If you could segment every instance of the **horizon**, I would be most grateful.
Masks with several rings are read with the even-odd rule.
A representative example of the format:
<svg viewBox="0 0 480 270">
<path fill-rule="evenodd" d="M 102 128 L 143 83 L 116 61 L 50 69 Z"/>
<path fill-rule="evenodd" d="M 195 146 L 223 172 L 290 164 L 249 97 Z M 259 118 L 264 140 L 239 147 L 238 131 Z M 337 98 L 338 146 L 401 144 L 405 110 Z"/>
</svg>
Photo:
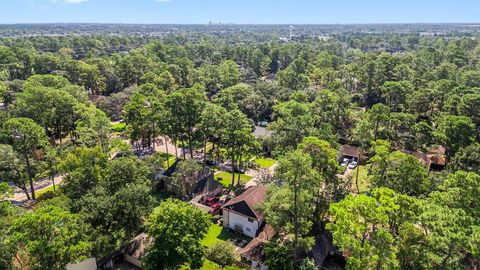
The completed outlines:
<svg viewBox="0 0 480 270">
<path fill-rule="evenodd" d="M 193 25 L 213 23 L 245 25 L 331 25 L 372 24 L 461 24 L 480 23 L 480 18 L 477 11 L 480 10 L 480 2 L 472 0 L 460 0 L 453 3 L 448 0 L 426 0 L 422 1 L 410 0 L 392 0 L 388 1 L 376 0 L 337 0 L 304 0 L 300 1 L 288 0 L 139 0 L 135 1 L 129 0 L 0 0 L 0 24 L 73 24 L 77 23 L 92 24 L 162 24 Z"/>
<path fill-rule="evenodd" d="M 225 22 L 211 23 L 211 25 L 221 25 L 226 26 L 230 25 L 235 26 L 285 26 L 291 25 L 294 26 L 333 26 L 337 25 L 341 26 L 360 25 L 467 25 L 480 26 L 480 21 L 478 22 L 455 22 L 451 23 L 447 22 L 446 23 L 438 22 L 420 22 L 422 23 L 410 22 L 386 23 L 381 22 L 375 23 L 376 22 L 368 23 L 299 23 L 233 23 Z M 0 25 L 166 25 L 203 26 L 207 26 L 210 24 L 209 22 L 205 23 L 133 23 L 111 22 L 43 22 L 39 23 L 33 22 L 21 22 L 17 23 L 0 23 Z"/>
</svg>

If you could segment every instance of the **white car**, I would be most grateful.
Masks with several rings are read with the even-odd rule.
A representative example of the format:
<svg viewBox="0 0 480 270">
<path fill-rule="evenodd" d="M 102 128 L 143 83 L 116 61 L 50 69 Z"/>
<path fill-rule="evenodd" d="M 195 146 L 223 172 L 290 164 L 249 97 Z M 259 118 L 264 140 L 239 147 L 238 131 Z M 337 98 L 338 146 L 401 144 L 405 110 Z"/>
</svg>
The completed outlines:
<svg viewBox="0 0 480 270">
<path fill-rule="evenodd" d="M 346 167 L 350 161 L 348 158 L 344 158 L 341 163 L 341 165 L 340 163 L 341 167 Z"/>
<path fill-rule="evenodd" d="M 358 164 L 357 161 L 352 161 L 348 167 L 350 169 L 355 169 L 356 168 Z"/>
</svg>

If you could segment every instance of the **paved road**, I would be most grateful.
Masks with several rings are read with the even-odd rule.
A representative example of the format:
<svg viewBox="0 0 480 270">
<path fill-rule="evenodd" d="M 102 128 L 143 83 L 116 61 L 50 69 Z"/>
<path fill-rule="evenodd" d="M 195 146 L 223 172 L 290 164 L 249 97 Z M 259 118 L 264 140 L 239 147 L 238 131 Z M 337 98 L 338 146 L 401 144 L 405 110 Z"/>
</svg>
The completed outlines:
<svg viewBox="0 0 480 270">
<path fill-rule="evenodd" d="M 36 192 L 46 189 L 54 185 L 53 184 L 51 180 L 52 179 L 46 178 L 39 180 L 34 183 L 34 188 Z M 22 202 L 27 200 L 27 197 L 25 193 L 20 189 L 16 187 L 15 186 L 13 197 L 9 198 L 11 200 Z M 56 186 L 63 182 L 63 176 L 59 175 L 54 178 Z M 30 190 L 29 187 L 28 190 Z"/>
</svg>

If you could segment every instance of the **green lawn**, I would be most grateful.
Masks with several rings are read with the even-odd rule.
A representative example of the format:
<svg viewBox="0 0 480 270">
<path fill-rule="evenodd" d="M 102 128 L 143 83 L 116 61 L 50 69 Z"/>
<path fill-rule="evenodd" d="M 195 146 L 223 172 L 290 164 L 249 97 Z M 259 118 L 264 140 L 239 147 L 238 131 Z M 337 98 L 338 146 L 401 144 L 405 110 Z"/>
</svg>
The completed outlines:
<svg viewBox="0 0 480 270">
<path fill-rule="evenodd" d="M 215 245 L 216 243 L 221 242 L 227 241 L 230 239 L 236 238 L 240 238 L 246 240 L 251 240 L 247 237 L 242 235 L 239 235 L 229 231 L 223 227 L 216 224 L 212 224 L 210 227 L 208 232 L 204 239 L 201 241 L 201 245 L 202 244 L 208 248 L 209 248 Z"/>
<path fill-rule="evenodd" d="M 225 187 L 229 187 L 230 184 L 231 186 L 232 177 L 232 173 L 222 171 L 214 175 L 215 180 L 219 180 L 220 183 Z M 240 177 L 240 184 L 246 184 L 250 179 L 251 181 L 252 177 L 244 174 L 241 174 Z M 238 179 L 238 175 L 236 172 L 235 174 L 235 184 L 237 184 Z"/>
<path fill-rule="evenodd" d="M 115 132 L 122 133 L 126 130 L 126 123 L 119 123 L 115 124 L 112 124 L 112 125 L 111 129 Z"/>
<path fill-rule="evenodd" d="M 369 182 L 367 173 L 368 173 L 367 167 L 363 165 L 359 166 L 353 171 L 351 175 L 352 179 L 352 189 L 356 191 L 357 191 L 356 182 L 357 170 L 358 172 L 358 182 L 359 190 L 360 192 L 364 192 L 369 191 Z"/>
<path fill-rule="evenodd" d="M 202 270 L 221 270 L 222 268 L 218 265 L 211 261 L 205 258 L 202 268 L 199 269 Z M 185 265 L 181 267 L 180 270 L 190 270 L 190 267 Z M 229 270 L 230 269 L 236 269 L 241 270 L 244 269 L 237 266 L 230 266 Z"/>
<path fill-rule="evenodd" d="M 165 160 L 164 163 L 164 167 L 165 169 L 169 167 L 168 165 L 170 165 L 170 166 L 174 163 L 176 159 L 175 155 L 165 153 L 161 152 L 158 152 L 159 155 Z"/>
<path fill-rule="evenodd" d="M 247 237 L 242 235 L 238 235 L 229 231 L 221 226 L 212 223 L 210 227 L 208 232 L 205 237 L 200 243 L 207 248 L 207 252 L 212 246 L 219 242 L 223 242 L 235 238 L 240 238 L 250 242 L 251 239 Z M 203 266 L 200 270 L 220 270 L 221 268 L 216 264 L 209 260 L 205 259 Z M 181 267 L 181 270 L 187 270 L 191 269 L 185 265 Z M 237 268 L 240 269 L 242 268 Z"/>
<path fill-rule="evenodd" d="M 164 167 L 166 168 L 170 167 L 167 165 L 171 165 L 170 166 L 175 162 L 176 158 L 174 155 L 170 155 L 170 158 L 164 162 Z"/>
<path fill-rule="evenodd" d="M 41 198 L 42 195 L 48 192 L 54 192 L 54 190 L 53 186 L 50 186 L 50 187 L 42 189 L 36 191 L 35 194 L 37 198 Z M 58 192 L 59 188 L 59 186 L 57 183 L 55 186 L 55 192 Z"/>
<path fill-rule="evenodd" d="M 255 163 L 259 165 L 260 167 L 265 168 L 269 168 L 274 165 L 276 161 L 274 159 L 270 158 L 259 158 L 255 160 Z"/>
</svg>

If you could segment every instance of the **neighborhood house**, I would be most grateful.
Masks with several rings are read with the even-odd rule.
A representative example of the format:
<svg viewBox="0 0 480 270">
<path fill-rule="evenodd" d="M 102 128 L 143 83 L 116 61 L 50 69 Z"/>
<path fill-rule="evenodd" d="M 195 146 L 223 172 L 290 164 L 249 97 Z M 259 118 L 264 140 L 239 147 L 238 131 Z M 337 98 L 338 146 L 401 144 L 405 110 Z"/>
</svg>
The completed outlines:
<svg viewBox="0 0 480 270">
<path fill-rule="evenodd" d="M 250 237 L 255 238 L 257 235 L 264 222 L 264 217 L 260 212 L 256 210 L 256 206 L 264 200 L 266 195 L 267 189 L 263 186 L 257 186 L 248 188 L 245 192 L 229 201 L 228 203 L 223 206 L 223 221 L 224 227 L 231 229 Z"/>
</svg>

